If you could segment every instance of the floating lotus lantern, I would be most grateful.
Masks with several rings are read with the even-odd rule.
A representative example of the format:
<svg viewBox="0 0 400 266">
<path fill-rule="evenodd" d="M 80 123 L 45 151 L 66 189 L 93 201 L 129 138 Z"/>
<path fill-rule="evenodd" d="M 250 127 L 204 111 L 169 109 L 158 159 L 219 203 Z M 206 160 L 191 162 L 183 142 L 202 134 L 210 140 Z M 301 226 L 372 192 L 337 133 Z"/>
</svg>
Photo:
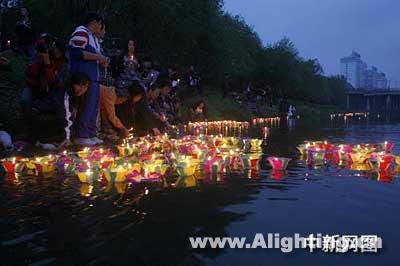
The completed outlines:
<svg viewBox="0 0 400 266">
<path fill-rule="evenodd" d="M 234 137 L 232 137 L 228 140 L 230 140 L 230 144 L 233 146 L 237 147 L 239 143 L 239 139 Z"/>
<path fill-rule="evenodd" d="M 83 196 L 88 197 L 92 194 L 93 190 L 93 185 L 91 185 L 87 183 L 82 182 L 80 189 L 80 194 Z"/>
<path fill-rule="evenodd" d="M 89 157 L 90 157 L 91 153 L 91 150 L 88 148 L 84 148 L 84 149 L 78 152 L 77 153 L 77 154 L 80 158 L 85 159 Z"/>
<path fill-rule="evenodd" d="M 134 183 L 139 183 L 143 178 L 143 177 L 140 171 L 134 170 L 126 176 L 126 180 L 129 182 Z"/>
<path fill-rule="evenodd" d="M 223 173 L 224 171 L 224 163 L 223 159 L 220 159 L 216 157 L 214 158 L 209 157 L 204 163 L 204 172 L 208 174 L 212 174 Z"/>
<path fill-rule="evenodd" d="M 244 161 L 240 155 L 235 155 L 231 157 L 229 163 L 229 167 L 231 172 L 240 172 L 244 171 L 245 167 Z"/>
<path fill-rule="evenodd" d="M 378 180 L 379 182 L 388 183 L 392 182 L 393 176 L 392 172 L 390 171 L 379 171 L 378 174 Z"/>
<path fill-rule="evenodd" d="M 353 164 L 349 165 L 350 170 L 357 171 L 369 171 L 371 170 L 371 166 L 368 164 L 364 163 L 360 164 L 362 163 L 351 163 Z"/>
<path fill-rule="evenodd" d="M 400 156 L 395 156 L 395 161 L 396 165 L 400 165 Z"/>
<path fill-rule="evenodd" d="M 370 157 L 368 161 L 371 168 L 377 171 L 386 171 L 390 169 L 393 165 L 393 163 L 395 160 L 394 156 L 390 154 L 378 154 Z"/>
<path fill-rule="evenodd" d="M 260 153 L 257 153 L 253 154 L 247 154 L 243 155 L 243 157 L 245 165 L 246 168 L 254 170 L 259 170 L 259 164 L 261 156 L 261 154 Z"/>
<path fill-rule="evenodd" d="M 273 169 L 271 173 L 271 179 L 277 180 L 281 180 L 285 177 L 285 173 L 286 174 L 284 170 L 277 170 Z"/>
<path fill-rule="evenodd" d="M 177 164 L 176 168 L 179 175 L 180 176 L 182 177 L 187 176 L 192 176 L 194 175 L 196 170 L 196 166 L 189 163 L 189 164 L 184 163 L 181 163 Z"/>
<path fill-rule="evenodd" d="M 194 175 L 183 175 L 178 178 L 179 179 L 175 182 L 174 186 L 180 188 L 189 188 L 194 187 L 197 185 L 197 181 Z"/>
<path fill-rule="evenodd" d="M 332 152 L 335 147 L 334 145 L 326 141 L 324 141 L 322 145 L 321 145 L 323 149 L 325 149 L 326 152 Z"/>
<path fill-rule="evenodd" d="M 353 163 L 362 164 L 364 164 L 369 159 L 370 155 L 368 153 L 360 152 L 353 152 L 349 154 L 350 158 Z"/>
<path fill-rule="evenodd" d="M 380 144 L 382 150 L 386 152 L 391 152 L 393 150 L 394 146 L 394 144 L 390 142 L 386 141 L 385 142 Z"/>
<path fill-rule="evenodd" d="M 126 177 L 129 171 L 126 167 L 119 165 L 120 166 L 112 165 L 111 167 L 103 171 L 104 175 L 104 176 L 108 182 L 124 182 L 126 181 Z"/>
<path fill-rule="evenodd" d="M 261 146 L 263 142 L 263 140 L 257 139 L 251 139 L 251 151 L 257 151 L 261 150 Z"/>
<path fill-rule="evenodd" d="M 301 155 L 303 155 L 307 154 L 308 150 L 309 149 L 311 145 L 308 143 L 304 143 L 306 144 L 300 144 L 297 148 Z"/>
<path fill-rule="evenodd" d="M 352 149 L 353 153 L 362 153 L 366 154 L 374 152 L 377 149 L 371 145 L 367 144 L 359 144 L 355 146 Z"/>
<path fill-rule="evenodd" d="M 56 171 L 55 161 L 55 157 L 51 155 L 43 157 L 37 157 L 34 162 L 33 162 L 35 166 L 36 174 L 47 174 L 52 173 Z"/>
<path fill-rule="evenodd" d="M 64 152 L 62 156 L 60 156 L 55 164 L 57 171 L 60 174 L 65 174 L 69 175 L 74 173 L 76 165 L 76 162 L 70 157 L 66 156 L 66 152 Z"/>
<path fill-rule="evenodd" d="M 145 163 L 143 167 L 144 170 L 146 174 L 146 177 L 151 174 L 154 173 L 158 174 L 159 176 L 161 175 L 165 175 L 165 174 L 169 167 L 169 165 L 165 164 L 164 164 L 162 160 L 158 160 L 156 161 L 150 161 Z"/>
<path fill-rule="evenodd" d="M 309 149 L 308 150 L 308 160 L 312 161 L 312 163 L 317 165 L 319 164 L 323 164 L 325 159 L 325 150 L 318 148 L 311 148 Z"/>
<path fill-rule="evenodd" d="M 126 193 L 127 187 L 127 183 L 125 182 L 115 182 L 114 186 L 116 190 L 116 191 L 118 194 L 122 194 Z"/>
<path fill-rule="evenodd" d="M 92 171 L 91 169 L 87 169 L 83 171 L 78 170 L 76 171 L 76 175 L 77 175 L 80 181 L 80 182 L 84 183 L 91 184 L 100 177 L 100 173 L 97 171 Z"/>
<path fill-rule="evenodd" d="M 290 158 L 278 157 L 271 156 L 267 158 L 267 159 L 271 166 L 272 166 L 273 170 L 283 171 L 284 169 L 285 171 L 288 166 L 288 165 L 291 160 Z"/>
<path fill-rule="evenodd" d="M 133 154 L 135 150 L 135 146 L 133 146 L 128 143 L 126 145 L 118 146 L 119 155 L 122 157 L 125 157 L 133 155 Z"/>
<path fill-rule="evenodd" d="M 2 163 L 3 167 L 7 173 L 11 174 L 12 173 L 20 173 L 24 170 L 25 166 L 25 163 L 19 160 L 18 161 L 16 157 L 12 157 L 14 158 L 2 160 Z"/>
</svg>

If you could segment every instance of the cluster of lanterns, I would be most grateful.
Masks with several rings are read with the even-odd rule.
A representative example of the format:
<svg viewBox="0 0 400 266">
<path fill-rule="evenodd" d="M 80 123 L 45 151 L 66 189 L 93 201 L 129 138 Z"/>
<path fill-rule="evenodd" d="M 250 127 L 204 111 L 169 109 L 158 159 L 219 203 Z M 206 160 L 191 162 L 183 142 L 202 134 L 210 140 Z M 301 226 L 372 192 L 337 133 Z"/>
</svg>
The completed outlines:
<svg viewBox="0 0 400 266">
<path fill-rule="evenodd" d="M 352 170 L 370 172 L 375 174 L 379 177 L 388 179 L 393 176 L 397 165 L 400 165 L 400 156 L 397 156 L 392 153 L 394 147 L 393 143 L 387 142 L 372 144 L 359 144 L 353 145 L 345 144 L 335 145 L 326 141 L 306 141 L 297 147 L 303 158 L 311 168 L 329 164 L 339 167 L 343 167 Z"/>
<path fill-rule="evenodd" d="M 2 159 L 2 165 L 9 174 L 30 175 L 41 175 L 54 176 L 56 173 L 69 176 L 77 176 L 82 184 L 91 184 L 97 181 L 113 183 L 124 182 L 136 183 L 143 182 L 156 182 L 161 181 L 162 177 L 169 176 L 185 177 L 198 175 L 241 174 L 247 171 L 259 172 L 259 164 L 262 154 L 262 146 L 263 140 L 257 139 L 204 135 L 195 136 L 190 135 L 177 139 L 168 138 L 168 134 L 158 138 L 148 137 L 142 138 L 135 142 L 126 139 L 123 144 L 111 149 L 99 148 L 85 148 L 77 152 L 71 152 L 65 151 L 58 154 L 32 158 L 22 158 L 18 157 Z"/>
<path fill-rule="evenodd" d="M 346 120 L 354 118 L 356 118 L 360 120 L 363 118 L 366 118 L 370 116 L 369 112 L 351 112 L 347 113 L 336 113 L 330 114 L 330 119 L 333 120 L 337 118 Z"/>
<path fill-rule="evenodd" d="M 268 117 L 266 118 L 254 118 L 252 122 L 253 122 L 253 125 L 261 125 L 265 124 L 274 125 L 279 125 L 280 123 L 280 117 Z"/>
<path fill-rule="evenodd" d="M 225 136 L 232 135 L 239 135 L 239 136 L 243 135 L 248 131 L 249 127 L 249 122 L 243 122 L 231 120 L 222 120 L 220 121 L 190 122 L 185 127 L 184 132 L 194 135 L 198 135 L 205 134 L 205 135 L 212 134 L 221 134 Z"/>
</svg>

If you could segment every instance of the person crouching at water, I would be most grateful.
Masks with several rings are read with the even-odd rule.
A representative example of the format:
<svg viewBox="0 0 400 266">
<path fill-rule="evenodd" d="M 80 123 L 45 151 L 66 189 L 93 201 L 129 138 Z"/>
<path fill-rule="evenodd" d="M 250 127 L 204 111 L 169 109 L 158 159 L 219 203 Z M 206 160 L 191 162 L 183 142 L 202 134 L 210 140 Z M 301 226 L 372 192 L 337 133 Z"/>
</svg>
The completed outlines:
<svg viewBox="0 0 400 266">
<path fill-rule="evenodd" d="M 117 137 L 117 133 L 122 137 L 126 137 L 129 135 L 129 131 L 117 115 L 116 112 L 116 107 L 123 105 L 128 105 L 127 111 L 124 113 L 125 119 L 121 120 L 127 121 L 131 121 L 133 118 L 133 106 L 141 100 L 145 94 L 144 89 L 140 85 L 137 80 L 125 89 L 120 89 L 118 90 L 114 87 L 100 86 L 100 110 L 103 130 L 109 138 L 114 139 Z"/>
<path fill-rule="evenodd" d="M 71 145 L 71 140 L 72 136 L 77 124 L 81 118 L 81 114 L 83 111 L 86 100 L 86 95 L 91 82 L 89 77 L 85 73 L 77 72 L 71 76 L 67 86 L 66 92 L 64 96 L 65 124 L 65 140 L 61 143 L 60 147 L 68 146 Z"/>
<path fill-rule="evenodd" d="M 195 122 L 205 121 L 207 118 L 205 102 L 202 100 L 197 103 L 198 104 L 193 105 L 191 109 L 192 121 Z"/>
<path fill-rule="evenodd" d="M 134 125 L 135 133 L 139 136 L 143 136 L 148 134 L 161 135 L 161 131 L 165 128 L 170 126 L 167 120 L 167 117 L 162 112 L 157 100 L 160 95 L 162 88 L 169 86 L 169 80 L 165 78 L 158 78 L 160 79 L 153 84 L 152 83 L 146 93 L 146 97 L 138 104 L 135 115 L 135 127 Z"/>
</svg>

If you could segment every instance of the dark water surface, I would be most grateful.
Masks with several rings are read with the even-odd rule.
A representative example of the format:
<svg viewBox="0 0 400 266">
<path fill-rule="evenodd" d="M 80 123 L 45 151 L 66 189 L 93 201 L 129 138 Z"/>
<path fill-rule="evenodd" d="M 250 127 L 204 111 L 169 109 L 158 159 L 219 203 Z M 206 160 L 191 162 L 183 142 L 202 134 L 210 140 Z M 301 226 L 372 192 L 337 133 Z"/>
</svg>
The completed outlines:
<svg viewBox="0 0 400 266">
<path fill-rule="evenodd" d="M 0 265 L 255 265 L 399 265 L 400 213 L 400 183 L 396 176 L 383 183 L 363 173 L 341 169 L 328 168 L 309 170 L 303 161 L 293 160 L 286 175 L 282 180 L 273 176 L 269 167 L 263 161 L 260 177 L 238 176 L 191 180 L 187 180 L 187 188 L 171 188 L 163 189 L 157 184 L 134 186 L 124 184 L 107 186 L 97 183 L 92 187 L 81 185 L 77 177 L 22 177 L 17 180 L 0 178 Z M 253 238 L 256 233 L 279 233 L 283 236 L 290 236 L 296 233 L 307 235 L 313 233 L 334 234 L 373 234 L 383 238 L 383 248 L 376 254 L 329 254 L 319 251 L 296 250 L 288 254 L 269 249 L 243 250 L 235 249 L 193 250 L 188 239 L 191 236 L 225 236 Z M 391 141 L 395 143 L 395 152 L 400 154 L 400 124 L 380 125 L 363 124 L 342 126 L 307 124 L 299 124 L 292 130 L 275 128 L 264 153 L 299 158 L 295 147 L 305 140 L 326 140 L 336 143 L 358 143 Z"/>
</svg>

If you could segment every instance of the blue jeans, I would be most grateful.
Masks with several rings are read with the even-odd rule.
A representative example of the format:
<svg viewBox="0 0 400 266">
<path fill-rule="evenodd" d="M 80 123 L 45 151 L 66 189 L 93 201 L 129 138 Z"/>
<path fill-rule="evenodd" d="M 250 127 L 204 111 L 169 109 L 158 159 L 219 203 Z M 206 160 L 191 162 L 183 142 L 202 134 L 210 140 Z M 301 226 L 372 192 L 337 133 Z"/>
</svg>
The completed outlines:
<svg viewBox="0 0 400 266">
<path fill-rule="evenodd" d="M 79 120 L 77 126 L 76 136 L 79 138 L 92 138 L 97 136 L 97 118 L 99 111 L 99 104 L 100 90 L 98 82 L 92 82 L 86 94 L 85 104 L 82 111 L 80 113 Z"/>
</svg>

